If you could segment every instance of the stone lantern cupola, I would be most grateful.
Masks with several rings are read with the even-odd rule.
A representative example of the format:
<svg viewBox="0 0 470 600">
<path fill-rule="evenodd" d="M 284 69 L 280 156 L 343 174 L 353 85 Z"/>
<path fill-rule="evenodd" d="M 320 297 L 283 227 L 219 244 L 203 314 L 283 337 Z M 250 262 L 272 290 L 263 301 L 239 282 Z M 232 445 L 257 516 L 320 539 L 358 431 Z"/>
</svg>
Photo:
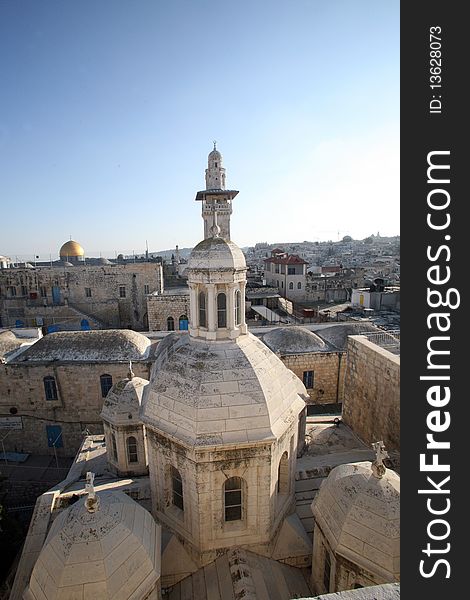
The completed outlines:
<svg viewBox="0 0 470 600">
<path fill-rule="evenodd" d="M 144 388 L 148 385 L 148 381 L 134 375 L 131 363 L 127 377 L 114 385 L 106 396 L 101 414 L 104 430 L 107 452 L 108 463 L 110 470 L 120 476 L 143 475 L 148 474 L 148 466 L 144 427 L 139 415 L 139 411 Z"/>
</svg>

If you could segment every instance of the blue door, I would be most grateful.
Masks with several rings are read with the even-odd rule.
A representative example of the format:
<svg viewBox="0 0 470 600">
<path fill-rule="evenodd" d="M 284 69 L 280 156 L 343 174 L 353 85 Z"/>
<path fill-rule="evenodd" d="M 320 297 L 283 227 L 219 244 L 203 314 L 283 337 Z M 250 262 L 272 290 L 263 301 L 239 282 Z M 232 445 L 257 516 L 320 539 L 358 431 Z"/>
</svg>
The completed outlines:
<svg viewBox="0 0 470 600">
<path fill-rule="evenodd" d="M 61 426 L 57 425 L 46 425 L 46 431 L 48 442 L 48 447 L 62 448 L 63 444 L 62 431 Z"/>
<path fill-rule="evenodd" d="M 179 318 L 179 329 L 184 331 L 188 330 L 188 317 L 185 315 L 181 315 Z"/>
<path fill-rule="evenodd" d="M 53 304 L 60 304 L 60 287 L 56 286 L 53 286 L 52 289 L 52 294 Z"/>
<path fill-rule="evenodd" d="M 18 319 L 17 319 L 15 323 L 15 327 L 17 328 L 21 328 L 24 327 L 24 322 L 22 320 Z"/>
<path fill-rule="evenodd" d="M 82 319 L 80 323 L 81 329 L 81 330 L 86 331 L 90 330 L 91 329 L 89 323 L 87 319 Z"/>
</svg>

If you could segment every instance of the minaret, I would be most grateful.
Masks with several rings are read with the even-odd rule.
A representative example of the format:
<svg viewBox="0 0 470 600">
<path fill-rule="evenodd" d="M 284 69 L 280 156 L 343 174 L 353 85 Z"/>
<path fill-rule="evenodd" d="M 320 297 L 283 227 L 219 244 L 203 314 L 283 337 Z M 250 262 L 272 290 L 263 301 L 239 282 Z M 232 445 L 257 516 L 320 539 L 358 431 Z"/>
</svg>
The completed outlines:
<svg viewBox="0 0 470 600">
<path fill-rule="evenodd" d="M 197 193 L 195 200 L 202 202 L 202 215 L 204 222 L 204 239 L 211 237 L 211 228 L 213 224 L 213 219 L 214 211 L 217 211 L 218 224 L 220 228 L 220 237 L 226 240 L 230 240 L 230 216 L 232 213 L 232 200 L 238 194 L 237 190 L 225 190 L 225 181 L 226 175 L 221 153 L 217 150 L 215 140 L 214 147 L 208 156 L 208 167 L 205 172 L 206 185 L 206 189 Z"/>
</svg>

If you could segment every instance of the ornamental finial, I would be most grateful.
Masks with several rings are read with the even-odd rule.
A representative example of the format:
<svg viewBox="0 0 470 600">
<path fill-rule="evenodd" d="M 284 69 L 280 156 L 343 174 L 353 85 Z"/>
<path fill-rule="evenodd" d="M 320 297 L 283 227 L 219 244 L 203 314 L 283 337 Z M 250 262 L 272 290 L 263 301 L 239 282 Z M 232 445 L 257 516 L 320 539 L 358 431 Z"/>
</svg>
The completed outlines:
<svg viewBox="0 0 470 600">
<path fill-rule="evenodd" d="M 85 506 L 88 512 L 92 513 L 96 512 L 99 508 L 100 503 L 99 499 L 96 495 L 94 487 L 94 483 L 95 473 L 91 472 L 87 472 L 86 477 L 86 481 L 85 490 L 87 493 L 87 497 L 85 501 Z"/>
<path fill-rule="evenodd" d="M 132 370 L 132 362 L 130 359 L 129 364 L 128 379 L 131 380 L 135 375 L 133 371 Z"/>
<path fill-rule="evenodd" d="M 383 441 L 379 441 L 371 444 L 376 454 L 376 459 L 372 462 L 371 467 L 373 474 L 376 478 L 382 478 L 386 471 L 386 467 L 383 463 L 383 459 L 388 457 L 389 455 L 385 449 Z"/>
<path fill-rule="evenodd" d="M 216 140 L 213 140 L 213 147 L 214 145 L 213 149 L 214 151 L 216 150 L 216 146 L 217 142 Z"/>
</svg>

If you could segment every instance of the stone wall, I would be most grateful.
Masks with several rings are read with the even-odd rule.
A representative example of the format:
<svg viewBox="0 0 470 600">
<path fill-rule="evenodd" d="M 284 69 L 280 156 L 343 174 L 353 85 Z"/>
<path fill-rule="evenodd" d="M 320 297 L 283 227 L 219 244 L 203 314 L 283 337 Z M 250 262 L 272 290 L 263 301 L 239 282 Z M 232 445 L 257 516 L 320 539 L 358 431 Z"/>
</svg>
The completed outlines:
<svg viewBox="0 0 470 600">
<path fill-rule="evenodd" d="M 333 352 L 321 353 L 318 352 L 314 353 L 309 353 L 282 355 L 280 357 L 284 364 L 298 376 L 302 382 L 304 371 L 314 370 L 314 380 L 312 389 L 307 389 L 310 399 L 310 404 L 322 404 L 339 403 L 343 401 L 344 375 L 344 355 L 340 352 Z"/>
<path fill-rule="evenodd" d="M 347 362 L 344 387 L 343 416 L 344 421 L 367 445 L 379 440 L 383 440 L 387 450 L 400 451 L 400 358 L 371 342 L 364 336 L 350 336 L 348 340 Z"/>
<path fill-rule="evenodd" d="M 28 453 L 54 455 L 54 448 L 48 446 L 47 426 L 56 425 L 61 427 L 63 447 L 57 449 L 57 454 L 61 456 L 74 457 L 83 439 L 83 432 L 86 428 L 93 434 L 103 433 L 103 427 L 100 415 L 104 399 L 101 392 L 100 375 L 105 374 L 111 375 L 114 383 L 126 377 L 129 363 L 106 363 L 83 363 L 0 364 L 0 436 L 6 436 L 3 440 L 6 451 L 15 451 Z M 57 384 L 58 400 L 46 400 L 43 379 L 47 376 L 53 376 Z M 1 417 L 12 416 L 11 408 L 16 410 L 15 416 L 22 418 L 22 429 L 2 429 Z M 133 370 L 136 376 L 149 379 L 150 362 L 133 362 Z"/>
<path fill-rule="evenodd" d="M 167 321 L 168 317 L 172 317 L 174 321 L 174 329 L 179 331 L 179 317 L 185 315 L 190 318 L 190 298 L 188 289 L 186 294 L 180 293 L 173 294 L 170 292 L 158 295 L 151 295 L 147 297 L 147 306 L 149 331 L 168 331 L 168 326 Z"/>
<path fill-rule="evenodd" d="M 16 319 L 24 320 L 26 325 L 36 325 L 36 318 L 40 317 L 48 319 L 51 315 L 45 314 L 44 307 L 53 307 L 56 311 L 63 305 L 70 306 L 102 322 L 103 326 L 146 330 L 148 321 L 147 312 L 147 294 L 163 290 L 162 264 L 151 262 L 103 265 L 78 265 L 71 267 L 39 267 L 35 269 L 10 269 L 0 271 L 0 316 L 4 326 L 14 326 Z M 15 289 L 16 295 L 12 296 L 11 287 Z M 55 298 L 52 289 L 56 288 Z M 36 299 L 30 296 L 36 293 Z"/>
</svg>

